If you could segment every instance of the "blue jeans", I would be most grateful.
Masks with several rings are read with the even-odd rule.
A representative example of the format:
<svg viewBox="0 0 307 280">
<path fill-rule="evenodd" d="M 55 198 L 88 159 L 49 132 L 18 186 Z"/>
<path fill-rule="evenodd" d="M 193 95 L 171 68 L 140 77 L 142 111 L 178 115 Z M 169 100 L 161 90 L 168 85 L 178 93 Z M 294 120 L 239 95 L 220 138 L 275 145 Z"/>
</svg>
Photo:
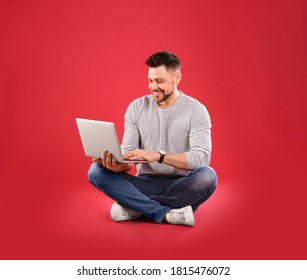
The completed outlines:
<svg viewBox="0 0 307 280">
<path fill-rule="evenodd" d="M 188 176 L 174 177 L 146 176 L 145 175 L 135 176 L 128 173 L 116 173 L 109 170 L 99 163 L 93 163 L 88 172 L 88 178 L 89 182 L 108 196 L 119 203 L 129 208 L 139 211 L 146 217 L 153 220 L 157 223 L 161 223 L 167 213 L 173 208 L 179 208 L 191 205 L 194 211 L 213 194 L 217 185 L 217 177 L 215 172 L 210 166 L 203 166 L 191 172 Z"/>
</svg>

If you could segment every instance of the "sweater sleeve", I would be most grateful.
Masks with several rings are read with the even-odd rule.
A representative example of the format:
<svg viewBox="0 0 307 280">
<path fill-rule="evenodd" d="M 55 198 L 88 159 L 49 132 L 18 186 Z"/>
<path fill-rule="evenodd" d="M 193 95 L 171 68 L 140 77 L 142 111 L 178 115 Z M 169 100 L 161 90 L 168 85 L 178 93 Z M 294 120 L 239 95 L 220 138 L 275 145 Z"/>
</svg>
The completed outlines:
<svg viewBox="0 0 307 280">
<path fill-rule="evenodd" d="M 187 169 L 189 170 L 193 170 L 202 166 L 209 165 L 210 163 L 212 145 L 211 138 L 211 122 L 209 114 L 207 110 L 204 105 L 199 103 L 193 114 L 191 119 L 189 136 L 189 140 L 190 150 L 186 152 L 187 160 L 188 158 Z"/>
<path fill-rule="evenodd" d="M 122 153 L 125 153 L 139 148 L 139 138 L 140 140 L 139 131 L 136 123 L 135 116 L 135 105 L 133 101 L 132 103 L 130 103 L 126 111 L 124 119 L 124 133 L 122 141 L 121 149 Z"/>
</svg>

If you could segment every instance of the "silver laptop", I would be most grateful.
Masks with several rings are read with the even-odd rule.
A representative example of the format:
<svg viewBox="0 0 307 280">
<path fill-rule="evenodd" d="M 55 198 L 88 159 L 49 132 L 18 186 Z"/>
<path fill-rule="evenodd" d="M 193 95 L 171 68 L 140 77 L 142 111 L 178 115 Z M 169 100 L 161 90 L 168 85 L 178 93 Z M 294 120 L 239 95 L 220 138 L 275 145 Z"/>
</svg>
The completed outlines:
<svg viewBox="0 0 307 280">
<path fill-rule="evenodd" d="M 137 163 L 145 163 L 148 161 L 140 160 L 134 160 L 124 159 L 122 155 L 115 126 L 115 124 L 111 122 L 93 120 L 78 118 L 76 118 L 76 121 L 84 151 L 86 156 L 94 158 L 101 158 L 104 150 L 105 150 L 111 153 L 118 163 L 126 163 L 130 162 Z"/>
</svg>

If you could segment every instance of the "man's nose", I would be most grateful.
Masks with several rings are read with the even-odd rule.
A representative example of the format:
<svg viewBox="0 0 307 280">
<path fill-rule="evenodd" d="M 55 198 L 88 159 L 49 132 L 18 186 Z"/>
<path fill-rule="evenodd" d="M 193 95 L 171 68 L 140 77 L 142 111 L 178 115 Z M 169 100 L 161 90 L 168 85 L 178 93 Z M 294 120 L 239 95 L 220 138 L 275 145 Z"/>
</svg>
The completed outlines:
<svg viewBox="0 0 307 280">
<path fill-rule="evenodd" d="M 152 82 L 151 84 L 150 82 L 150 89 L 153 91 L 157 89 L 158 87 L 157 88 L 157 83 L 156 82 Z"/>
</svg>

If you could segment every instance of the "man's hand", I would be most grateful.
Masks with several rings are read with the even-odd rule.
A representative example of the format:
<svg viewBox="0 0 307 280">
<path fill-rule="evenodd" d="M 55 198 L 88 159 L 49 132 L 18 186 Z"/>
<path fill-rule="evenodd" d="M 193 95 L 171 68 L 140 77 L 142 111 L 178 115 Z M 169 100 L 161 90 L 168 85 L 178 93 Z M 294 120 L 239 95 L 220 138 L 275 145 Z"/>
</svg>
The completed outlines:
<svg viewBox="0 0 307 280">
<path fill-rule="evenodd" d="M 117 163 L 115 159 L 113 158 L 112 160 L 112 154 L 107 151 L 104 151 L 102 155 L 102 159 L 94 158 L 91 160 L 94 162 L 100 163 L 101 164 L 106 168 L 114 172 L 126 172 L 132 169 L 134 165 L 133 163 Z"/>
<path fill-rule="evenodd" d="M 149 162 L 154 162 L 159 160 L 160 158 L 160 153 L 156 151 L 151 151 L 139 149 L 136 149 L 136 150 L 129 152 L 123 155 L 124 159 L 135 160 L 145 160 Z"/>
</svg>

